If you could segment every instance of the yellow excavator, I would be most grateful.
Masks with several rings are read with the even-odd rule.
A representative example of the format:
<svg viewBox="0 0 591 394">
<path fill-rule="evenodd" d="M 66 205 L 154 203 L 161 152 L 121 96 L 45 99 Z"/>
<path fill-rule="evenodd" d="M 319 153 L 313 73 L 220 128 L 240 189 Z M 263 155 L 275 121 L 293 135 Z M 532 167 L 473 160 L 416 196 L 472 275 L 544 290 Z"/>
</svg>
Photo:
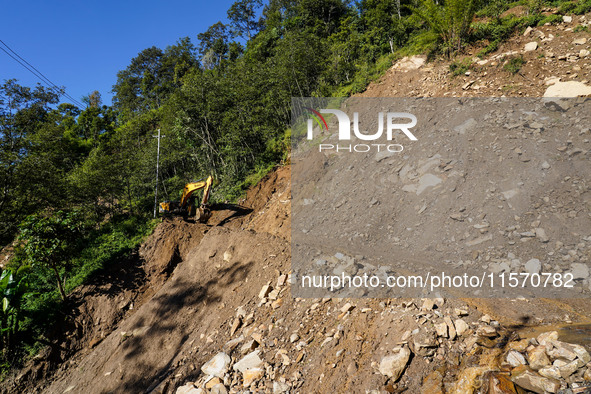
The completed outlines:
<svg viewBox="0 0 591 394">
<path fill-rule="evenodd" d="M 208 204 L 207 205 L 214 179 L 210 174 L 206 179 L 186 184 L 183 190 L 180 202 L 169 201 L 161 202 L 159 206 L 159 212 L 163 214 L 182 214 L 188 217 L 195 216 L 196 220 L 202 223 L 206 223 L 208 221 L 212 214 Z M 192 193 L 203 188 L 204 188 L 202 201 L 198 208 L 196 207 L 195 200 Z"/>
</svg>

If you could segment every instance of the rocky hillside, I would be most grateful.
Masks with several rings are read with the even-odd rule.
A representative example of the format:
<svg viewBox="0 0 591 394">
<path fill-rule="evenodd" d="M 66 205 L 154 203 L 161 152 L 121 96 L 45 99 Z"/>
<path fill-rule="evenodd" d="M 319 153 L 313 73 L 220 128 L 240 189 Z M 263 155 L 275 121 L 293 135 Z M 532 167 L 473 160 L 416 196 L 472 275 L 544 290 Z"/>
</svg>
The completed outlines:
<svg viewBox="0 0 591 394">
<path fill-rule="evenodd" d="M 590 373 L 585 364 L 589 354 L 584 348 L 561 341 L 564 331 L 539 334 L 505 323 L 472 300 L 436 299 L 412 300 L 298 299 L 290 296 L 290 246 L 289 241 L 290 189 L 289 167 L 280 169 L 251 191 L 240 214 L 227 210 L 216 211 L 211 227 L 176 221 L 164 221 L 142 249 L 144 266 L 169 278 L 144 301 L 123 306 L 130 312 L 110 331 L 106 329 L 46 379 L 34 380 L 34 373 L 45 361 L 40 358 L 5 391 L 9 392 L 84 393 L 127 393 L 131 392 L 178 393 L 271 392 L 277 393 L 340 392 L 467 392 L 478 387 L 491 387 L 490 392 L 521 392 L 514 384 L 540 392 L 538 388 L 582 387 Z M 557 316 L 561 307 L 533 302 L 527 307 L 541 316 Z M 100 328 L 102 315 L 98 309 L 86 316 Z M 120 301 L 119 297 L 106 297 L 102 305 Z M 169 233 L 182 242 L 171 242 Z"/>
<path fill-rule="evenodd" d="M 241 205 L 219 205 L 208 225 L 166 218 L 133 259 L 78 290 L 73 297 L 79 316 L 66 331 L 60 346 L 40 354 L 23 370 L 3 383 L 2 392 L 57 393 L 238 393 L 257 392 L 288 393 L 360 392 L 381 393 L 583 393 L 591 391 L 590 323 L 591 307 L 586 298 L 563 300 L 503 298 L 495 300 L 439 297 L 424 299 L 293 298 L 291 291 L 291 214 L 292 202 L 290 166 L 275 170 L 248 193 Z M 428 162 L 409 162 L 407 168 L 390 158 L 396 184 L 418 221 L 399 213 L 396 221 L 402 233 L 410 226 L 424 235 L 425 251 L 449 254 L 449 260 L 474 261 L 492 271 L 538 259 L 540 266 L 550 260 L 564 265 L 581 264 L 580 288 L 588 284 L 591 244 L 589 158 L 591 147 L 588 123 L 579 123 L 577 135 L 550 135 L 532 122 L 518 126 L 526 130 L 515 138 L 478 134 L 473 138 L 488 148 L 477 154 L 468 145 L 454 153 L 451 145 L 439 153 L 439 135 L 421 137 Z M 371 85 L 361 97 L 411 96 L 542 96 L 549 88 L 569 90 L 563 95 L 586 94 L 591 68 L 586 17 L 565 18 L 564 24 L 528 30 L 483 59 L 467 57 L 469 65 L 459 76 L 452 76 L 446 59 L 428 63 L 419 58 L 401 60 L 378 82 Z M 502 171 L 484 173 L 467 158 L 484 157 L 503 166 L 531 166 L 534 173 L 550 173 L 543 192 L 516 185 L 508 188 Z M 451 253 L 452 244 L 439 246 L 436 235 L 424 231 L 434 219 L 445 224 L 444 229 L 463 247 Z M 519 208 L 521 214 L 513 214 L 507 206 L 490 215 L 479 203 L 489 200 Z M 429 185 L 419 194 L 420 178 L 428 173 L 441 179 L 441 186 Z M 442 204 L 441 193 L 457 193 L 465 199 L 452 207 Z M 516 55 L 525 61 L 515 74 L 503 68 Z M 412 242 L 401 235 L 393 242 L 402 250 Z M 310 165 L 330 163 L 333 157 L 316 158 Z M 567 169 L 574 172 L 567 178 L 559 175 Z M 455 154 L 466 162 L 448 160 Z M 508 250 L 516 243 L 520 253 Z M 456 140 L 466 138 L 457 130 Z M 516 188 L 519 194 L 504 194 Z M 478 200 L 471 192 L 483 193 Z M 342 255 L 327 256 L 338 260 Z"/>
<path fill-rule="evenodd" d="M 591 28 L 591 15 L 565 16 L 562 24 L 529 28 L 520 36 L 515 37 L 501 44 L 497 50 L 480 58 L 475 55 L 480 52 L 481 48 L 470 48 L 467 54 L 452 60 L 442 59 L 427 63 L 426 55 L 403 59 L 396 64 L 378 81 L 370 86 L 361 96 L 368 97 L 452 97 L 475 96 L 485 97 L 516 96 L 542 97 L 546 94 L 553 96 L 589 95 L 591 91 L 591 38 L 589 32 Z M 519 9 L 506 11 L 518 14 L 526 12 Z M 454 72 L 450 71 L 450 64 L 455 65 Z M 569 82 L 567 86 L 557 82 Z"/>
</svg>

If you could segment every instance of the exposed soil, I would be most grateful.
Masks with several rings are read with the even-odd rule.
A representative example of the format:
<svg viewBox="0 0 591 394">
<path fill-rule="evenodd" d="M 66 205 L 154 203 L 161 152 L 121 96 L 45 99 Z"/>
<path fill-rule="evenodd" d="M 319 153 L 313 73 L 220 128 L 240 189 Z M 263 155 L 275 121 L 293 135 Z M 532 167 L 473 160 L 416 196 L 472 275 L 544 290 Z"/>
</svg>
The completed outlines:
<svg viewBox="0 0 591 394">
<path fill-rule="evenodd" d="M 549 323 L 588 322 L 591 308 L 584 299 L 574 301 L 457 299 L 295 299 L 291 294 L 291 167 L 278 168 L 253 188 L 239 205 L 217 205 L 207 226 L 178 218 L 165 218 L 140 249 L 69 296 L 70 320 L 66 327 L 56 327 L 55 345 L 43 352 L 18 373 L 2 383 L 2 393 L 120 393 L 291 392 L 295 393 L 354 392 L 485 392 L 512 393 L 525 391 L 515 388 L 504 391 L 483 391 L 507 373 L 505 355 L 526 327 Z M 589 33 L 572 31 L 582 22 L 576 18 L 574 23 L 535 29 L 553 40 L 540 41 L 541 50 L 523 53 L 526 63 L 515 76 L 503 71 L 504 52 L 522 51 L 525 43 L 535 40 L 536 31 L 503 44 L 484 64 L 474 63 L 469 75 L 450 77 L 448 61 L 440 60 L 409 71 L 394 66 L 378 83 L 372 84 L 362 96 L 417 96 L 508 95 L 541 96 L 546 88 L 545 77 L 584 81 L 589 78 L 591 59 L 566 56 L 582 49 L 572 43 L 575 38 L 589 37 Z M 551 216 L 540 219 L 531 215 L 512 220 L 529 230 L 532 221 L 542 220 L 554 242 L 539 250 L 568 255 L 572 244 L 583 243 L 575 251 L 576 260 L 587 263 L 590 242 L 579 239 L 588 235 L 588 207 L 576 204 L 588 195 L 587 174 L 561 182 L 557 177 L 547 196 L 556 204 L 534 208 Z M 507 160 L 504 165 L 525 165 L 542 160 L 545 150 L 540 150 L 536 138 L 516 140 L 500 138 L 495 144 Z M 467 223 L 449 219 L 451 210 L 437 205 L 438 194 L 430 192 L 410 204 L 419 211 L 425 203 L 450 232 L 463 232 Z M 559 159 L 552 166 L 588 166 L 589 135 L 572 136 L 571 144 L 586 151 Z M 384 358 L 400 347 L 412 351 L 398 378 L 381 373 Z M 469 177 L 458 177 L 458 185 L 468 195 L 482 179 L 501 182 L 490 174 L 469 175 L 477 169 L 468 162 L 456 166 Z M 231 368 L 217 377 L 207 376 L 201 368 L 220 351 L 228 356 Z M 238 360 L 255 351 L 262 363 L 249 371 L 252 376 L 234 370 Z M 326 158 L 311 156 L 306 176 L 315 181 L 321 180 Z M 475 260 L 489 252 L 483 247 L 461 249 L 461 257 Z M 582 365 L 567 384 L 584 380 L 590 369 Z M 428 234 L 423 248 L 437 250 L 436 234 Z M 526 213 L 537 201 L 528 194 L 521 207 Z M 562 227 L 571 222 L 580 227 L 576 235 L 566 233 Z M 480 214 L 475 206 L 463 211 L 463 219 Z M 400 228 L 415 226 L 399 212 Z M 560 140 L 543 147 L 553 153 Z M 569 240 L 558 246 L 554 241 L 566 236 Z M 523 244 L 523 254 L 536 251 Z M 524 153 L 530 155 L 528 163 L 519 159 Z M 461 240 L 467 242 L 476 235 L 471 233 Z M 556 56 L 538 56 L 548 50 Z M 400 238 L 402 250 L 407 240 Z M 506 219 L 499 212 L 498 222 Z M 564 221 L 551 219 L 564 216 Z M 467 328 L 460 334 L 464 322 Z"/>
</svg>

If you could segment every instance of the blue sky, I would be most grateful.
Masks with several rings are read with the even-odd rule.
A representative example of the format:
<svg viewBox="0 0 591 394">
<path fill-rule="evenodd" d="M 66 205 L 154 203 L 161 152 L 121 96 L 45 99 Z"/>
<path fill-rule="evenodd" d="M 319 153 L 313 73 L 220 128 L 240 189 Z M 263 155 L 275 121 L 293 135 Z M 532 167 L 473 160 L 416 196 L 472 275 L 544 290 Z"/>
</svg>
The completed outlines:
<svg viewBox="0 0 591 394">
<path fill-rule="evenodd" d="M 227 22 L 226 13 L 234 0 L 198 1 L 158 1 L 152 0 L 138 1 L 112 0 L 92 1 L 80 0 L 74 1 L 44 0 L 28 1 L 0 0 L 0 6 L 3 16 L 0 26 L 0 39 L 57 85 L 66 87 L 67 93 L 79 101 L 91 92 L 97 90 L 102 94 L 104 104 L 111 104 L 111 89 L 116 80 L 117 72 L 127 67 L 132 59 L 143 49 L 153 46 L 164 48 L 175 43 L 179 38 L 187 36 L 196 44 L 196 36 L 218 21 Z M 0 50 L 0 82 L 14 77 L 21 85 L 34 86 L 39 80 Z"/>
</svg>

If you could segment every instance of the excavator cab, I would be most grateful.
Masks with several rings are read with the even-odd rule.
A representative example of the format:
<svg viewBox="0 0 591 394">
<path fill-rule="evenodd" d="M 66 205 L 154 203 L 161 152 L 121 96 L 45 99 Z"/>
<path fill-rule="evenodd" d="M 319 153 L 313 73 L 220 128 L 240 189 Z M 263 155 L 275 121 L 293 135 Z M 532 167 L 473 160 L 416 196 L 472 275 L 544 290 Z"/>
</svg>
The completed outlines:
<svg viewBox="0 0 591 394">
<path fill-rule="evenodd" d="M 171 214 L 175 212 L 178 208 L 178 202 L 171 201 L 167 200 L 168 201 L 161 202 L 159 205 L 159 213 L 164 214 Z"/>
</svg>

